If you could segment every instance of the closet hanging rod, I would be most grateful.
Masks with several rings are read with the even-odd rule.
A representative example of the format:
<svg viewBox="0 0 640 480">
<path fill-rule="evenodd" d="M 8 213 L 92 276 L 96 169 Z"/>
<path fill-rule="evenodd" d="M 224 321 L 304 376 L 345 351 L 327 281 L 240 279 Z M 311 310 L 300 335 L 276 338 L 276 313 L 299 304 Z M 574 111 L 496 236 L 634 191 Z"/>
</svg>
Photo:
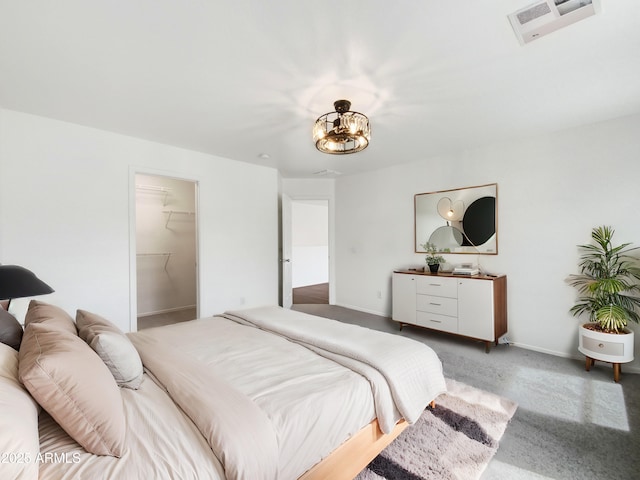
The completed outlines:
<svg viewBox="0 0 640 480">
<path fill-rule="evenodd" d="M 136 184 L 136 190 L 144 192 L 151 192 L 156 193 L 163 194 L 163 206 L 166 206 L 167 202 L 167 196 L 171 193 L 172 189 L 168 187 L 164 187 L 160 186 L 143 184 Z"/>
<path fill-rule="evenodd" d="M 164 256 L 166 257 L 164 265 L 164 269 L 166 272 L 168 262 L 173 252 L 162 252 L 158 253 L 137 253 L 136 256 Z"/>
<path fill-rule="evenodd" d="M 163 213 L 174 214 L 180 214 L 193 215 L 196 213 L 192 211 L 170 210 L 163 210 Z"/>
<path fill-rule="evenodd" d="M 168 187 L 157 186 L 153 185 L 140 184 L 136 184 L 136 188 L 140 190 L 154 191 L 166 193 L 164 192 L 171 192 L 172 189 Z"/>
<path fill-rule="evenodd" d="M 165 225 L 165 228 L 167 228 L 173 214 L 194 215 L 195 215 L 195 212 L 189 211 L 168 210 L 165 210 L 162 212 L 168 214 Z"/>
</svg>

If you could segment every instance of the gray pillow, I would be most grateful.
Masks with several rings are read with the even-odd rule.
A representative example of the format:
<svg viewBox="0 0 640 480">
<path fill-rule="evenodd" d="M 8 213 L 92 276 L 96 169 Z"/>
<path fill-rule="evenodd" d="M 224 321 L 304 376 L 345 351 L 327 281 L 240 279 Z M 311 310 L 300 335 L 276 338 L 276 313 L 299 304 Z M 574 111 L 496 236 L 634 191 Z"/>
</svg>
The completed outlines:
<svg viewBox="0 0 640 480">
<path fill-rule="evenodd" d="M 0 343 L 3 343 L 13 348 L 17 351 L 19 350 L 23 332 L 23 328 L 13 315 L 0 307 Z"/>
<path fill-rule="evenodd" d="M 143 379 L 143 366 L 139 354 L 131 342 L 118 327 L 101 316 L 82 310 L 77 310 L 76 319 L 79 335 L 98 355 L 109 369 L 119 386 L 134 389 L 138 389 Z"/>
</svg>

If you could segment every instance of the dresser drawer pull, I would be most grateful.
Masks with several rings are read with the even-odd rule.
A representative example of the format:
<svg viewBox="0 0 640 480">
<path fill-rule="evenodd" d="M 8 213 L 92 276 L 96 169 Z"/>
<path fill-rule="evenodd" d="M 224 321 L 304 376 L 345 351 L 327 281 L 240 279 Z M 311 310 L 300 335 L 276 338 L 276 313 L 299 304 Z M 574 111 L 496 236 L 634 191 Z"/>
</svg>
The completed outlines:
<svg viewBox="0 0 640 480">
<path fill-rule="evenodd" d="M 430 302 L 430 305 L 441 306 L 441 304 L 439 303 Z"/>
<path fill-rule="evenodd" d="M 597 346 L 600 348 L 604 348 L 604 344 L 602 343 L 601 343 Z"/>
<path fill-rule="evenodd" d="M 442 323 L 442 321 L 430 319 L 430 322 L 435 323 Z"/>
</svg>

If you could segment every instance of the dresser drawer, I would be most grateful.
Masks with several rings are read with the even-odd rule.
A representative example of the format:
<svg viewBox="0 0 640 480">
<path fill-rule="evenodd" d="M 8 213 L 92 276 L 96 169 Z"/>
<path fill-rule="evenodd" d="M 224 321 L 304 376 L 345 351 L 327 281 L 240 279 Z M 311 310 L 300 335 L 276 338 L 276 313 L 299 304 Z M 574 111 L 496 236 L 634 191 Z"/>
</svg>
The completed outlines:
<svg viewBox="0 0 640 480">
<path fill-rule="evenodd" d="M 432 313 L 417 311 L 416 325 L 451 333 L 457 333 L 458 330 L 457 317 L 453 317 L 449 316 Z"/>
<path fill-rule="evenodd" d="M 458 302 L 456 298 L 442 297 L 444 296 L 425 295 L 417 294 L 417 310 L 420 311 L 434 313 L 456 317 L 457 317 Z"/>
<path fill-rule="evenodd" d="M 417 281 L 416 290 L 418 294 L 432 295 L 444 297 L 457 298 L 457 278 L 452 278 L 433 276 L 418 276 L 416 280 Z"/>
</svg>

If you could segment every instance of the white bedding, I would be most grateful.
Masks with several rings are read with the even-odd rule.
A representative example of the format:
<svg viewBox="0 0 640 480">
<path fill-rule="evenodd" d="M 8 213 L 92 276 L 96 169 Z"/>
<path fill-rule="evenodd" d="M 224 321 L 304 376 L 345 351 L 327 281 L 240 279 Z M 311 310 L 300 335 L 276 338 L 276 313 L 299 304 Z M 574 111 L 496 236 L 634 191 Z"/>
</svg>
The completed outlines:
<svg viewBox="0 0 640 480">
<path fill-rule="evenodd" d="M 321 460 L 353 434 L 372 421 L 381 407 L 374 405 L 372 388 L 380 398 L 386 391 L 393 391 L 393 397 L 386 400 L 387 404 L 399 404 L 403 415 L 413 415 L 414 410 L 421 409 L 445 389 L 440 362 L 433 352 L 427 352 L 428 361 L 412 353 L 410 360 L 394 364 L 388 347 L 379 355 L 385 358 L 380 376 L 397 373 L 402 364 L 409 373 L 398 373 L 406 381 L 415 382 L 414 375 L 432 377 L 418 387 L 403 382 L 387 387 L 374 387 L 364 375 L 374 367 L 367 365 L 374 343 L 387 340 L 389 347 L 395 343 L 395 336 L 379 337 L 356 354 L 366 360 L 355 372 L 342 365 L 352 362 L 340 358 L 345 343 L 326 338 L 327 343 L 340 345 L 339 352 L 321 352 L 323 341 L 307 341 L 302 345 L 283 337 L 281 333 L 272 333 L 228 319 L 218 316 L 139 332 L 129 335 L 154 379 L 146 375 L 140 391 L 121 389 L 127 418 L 127 450 L 122 458 L 98 457 L 86 453 L 43 413 L 41 420 L 41 453 L 65 453 L 69 463 L 41 464 L 41 480 L 146 478 L 163 479 L 295 479 Z M 248 405 L 252 418 L 269 420 L 258 429 L 245 428 L 245 436 L 255 434 L 254 447 L 246 448 L 224 439 L 233 432 L 218 432 L 217 420 L 239 426 L 243 423 L 237 412 L 224 413 L 225 398 L 235 394 L 247 397 L 235 403 Z M 264 310 L 253 310 L 248 316 L 241 312 L 231 312 L 253 320 L 269 313 Z M 349 326 L 358 337 L 348 341 L 367 343 L 358 327 Z M 413 349 L 411 340 L 402 339 L 397 346 L 401 351 Z M 277 450 L 273 472 L 268 462 L 270 448 Z M 187 371 L 195 364 L 204 365 L 203 369 L 195 375 Z M 318 318 L 298 313 L 294 316 L 301 322 Z M 407 390 L 420 390 L 420 399 L 405 395 Z M 224 462 L 240 462 L 236 466 L 229 463 L 225 477 Z M 274 308 L 271 313 L 278 317 L 282 309 Z M 166 383 L 162 389 L 153 382 L 159 380 Z M 399 415 L 394 406 L 392 416 L 395 420 Z M 421 364 L 415 372 L 410 364 Z M 264 439 L 265 449 L 258 448 Z M 267 439 L 273 433 L 273 442 Z"/>
<path fill-rule="evenodd" d="M 383 432 L 390 433 L 397 421 L 402 417 L 410 424 L 415 423 L 429 402 L 447 389 L 442 372 L 442 366 L 435 352 L 424 344 L 402 337 L 364 328 L 358 326 L 271 306 L 225 313 L 224 317 L 271 332 L 312 350 L 366 377 L 374 393 L 376 415 Z"/>
<path fill-rule="evenodd" d="M 39 420 L 40 442 L 40 480 L 108 480 L 173 479 L 199 479 L 224 480 L 224 470 L 193 423 L 148 376 L 146 374 L 139 390 L 121 389 L 127 425 L 126 440 L 127 447 L 123 456 L 119 458 L 89 454 L 64 432 L 61 427 L 42 410 Z"/>
<path fill-rule="evenodd" d="M 143 361 L 147 366 L 145 343 L 151 342 L 149 352 L 161 350 L 161 345 L 178 345 L 183 353 L 210 368 L 217 377 L 228 382 L 257 405 L 270 418 L 275 435 L 278 450 L 277 479 L 295 479 L 327 455 L 345 440 L 375 418 L 369 383 L 360 375 L 281 337 L 219 317 L 214 317 L 141 332 L 130 336 L 141 353 Z M 267 439 L 256 439 L 265 446 L 259 451 L 252 450 L 247 444 L 248 462 L 256 462 L 256 456 L 269 448 Z M 262 478 L 273 478 L 268 471 L 255 471 L 253 476 L 239 477 L 254 480 Z M 222 407 L 208 391 L 204 396 L 209 398 L 212 406 Z M 226 450 L 224 455 L 235 456 L 243 453 Z M 243 432 L 238 425 L 233 434 L 240 436 Z M 258 431 L 247 431 L 247 436 L 258 435 Z M 248 474 L 250 465 L 243 471 Z M 152 370 L 155 377 L 160 373 Z M 202 338 L 211 340 L 203 343 Z"/>
</svg>

